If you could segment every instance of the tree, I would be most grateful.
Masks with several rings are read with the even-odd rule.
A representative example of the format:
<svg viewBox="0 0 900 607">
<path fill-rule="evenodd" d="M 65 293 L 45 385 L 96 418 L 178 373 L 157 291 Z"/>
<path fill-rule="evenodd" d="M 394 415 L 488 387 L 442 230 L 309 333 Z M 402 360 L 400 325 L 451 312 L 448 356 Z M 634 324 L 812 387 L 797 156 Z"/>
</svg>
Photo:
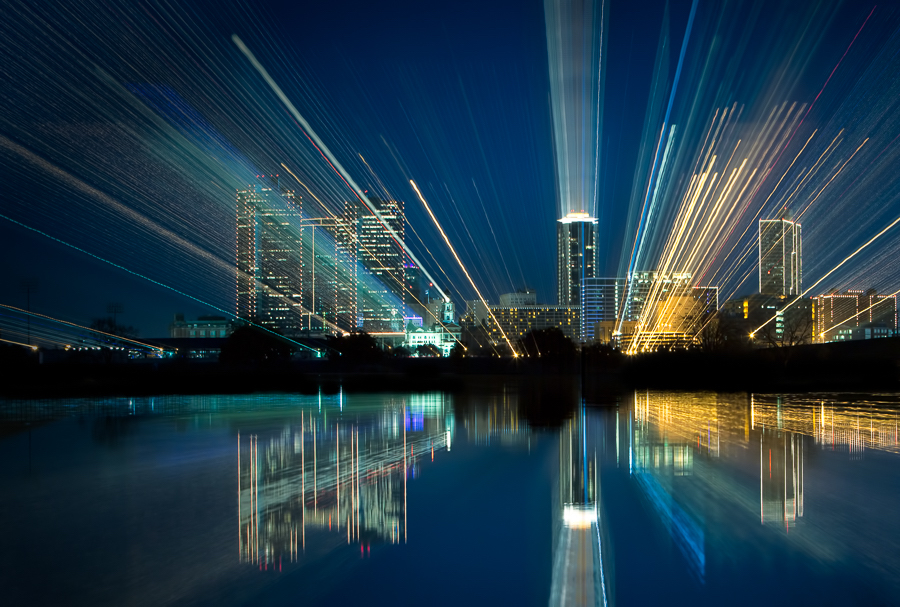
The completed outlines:
<svg viewBox="0 0 900 607">
<path fill-rule="evenodd" d="M 575 344 L 557 326 L 543 329 L 534 329 L 528 332 L 519 342 L 519 350 L 524 352 L 529 356 L 561 361 L 569 361 L 574 359 L 577 351 Z"/>
<path fill-rule="evenodd" d="M 783 310 L 775 318 L 754 335 L 754 340 L 761 341 L 770 347 L 788 347 L 812 343 L 815 326 L 815 322 L 810 311 L 799 305 Z"/>
<path fill-rule="evenodd" d="M 221 349 L 219 360 L 223 363 L 230 364 L 268 364 L 288 361 L 294 349 L 283 337 L 277 334 L 257 327 L 244 326 L 235 330 L 226 340 Z"/>
<path fill-rule="evenodd" d="M 452 359 L 460 359 L 466 357 L 466 349 L 461 343 L 457 342 L 450 351 L 449 356 Z"/>
<path fill-rule="evenodd" d="M 350 362 L 377 362 L 383 357 L 383 351 L 379 348 L 375 339 L 365 331 L 355 331 L 348 335 L 331 339 L 329 344 L 332 349 L 329 353 L 329 358 Z"/>
<path fill-rule="evenodd" d="M 714 352 L 726 350 L 735 350 L 746 346 L 747 334 L 740 323 L 734 317 L 718 313 L 703 325 L 697 335 L 697 348 L 705 352 Z"/>
<path fill-rule="evenodd" d="M 423 344 L 416 347 L 416 352 L 419 357 L 441 357 L 442 355 L 441 351 L 438 347 L 433 344 Z"/>
</svg>

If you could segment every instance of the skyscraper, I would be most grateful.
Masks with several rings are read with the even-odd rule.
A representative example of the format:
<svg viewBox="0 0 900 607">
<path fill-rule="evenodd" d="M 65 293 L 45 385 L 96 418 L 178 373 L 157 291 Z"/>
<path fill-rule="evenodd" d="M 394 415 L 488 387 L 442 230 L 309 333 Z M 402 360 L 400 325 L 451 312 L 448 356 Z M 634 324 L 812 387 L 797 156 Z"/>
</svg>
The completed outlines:
<svg viewBox="0 0 900 607">
<path fill-rule="evenodd" d="M 577 213 L 573 212 L 558 221 L 558 305 L 563 306 L 581 306 L 582 290 L 585 279 L 597 276 L 597 219 L 591 217 L 586 213 Z"/>
<path fill-rule="evenodd" d="M 617 318 L 618 307 L 624 296 L 626 282 L 624 278 L 594 277 L 596 278 L 586 278 L 582 290 L 581 311 L 581 342 L 590 343 L 597 339 L 597 325 L 601 323 L 609 323 L 614 325 Z"/>
<path fill-rule="evenodd" d="M 357 327 L 357 228 L 356 207 L 347 203 L 341 215 L 330 213 L 327 217 L 305 218 L 303 222 L 305 242 L 309 245 L 310 252 L 305 254 L 303 281 L 303 303 L 308 312 L 304 328 L 315 330 L 333 322 L 346 331 Z"/>
<path fill-rule="evenodd" d="M 300 221 L 301 215 L 300 202 L 291 190 L 279 190 L 278 186 L 262 182 L 248 185 L 247 189 L 236 191 L 236 315 L 270 327 L 285 334 L 293 333 L 302 326 L 302 270 Z"/>
<path fill-rule="evenodd" d="M 802 262 L 801 245 L 801 224 L 782 218 L 774 220 L 759 220 L 759 293 L 766 295 L 783 297 L 801 294 L 801 266 Z"/>
<path fill-rule="evenodd" d="M 359 258 L 368 270 L 377 280 L 370 282 L 365 294 L 361 294 L 359 303 L 363 329 L 375 332 L 403 330 L 405 280 L 406 272 L 404 266 L 406 256 L 401 245 L 387 230 L 384 224 L 373 214 L 364 209 L 359 221 Z M 402 240 L 404 236 L 405 216 L 402 202 L 389 200 L 385 201 L 371 196 L 370 201 L 384 220 Z"/>
</svg>

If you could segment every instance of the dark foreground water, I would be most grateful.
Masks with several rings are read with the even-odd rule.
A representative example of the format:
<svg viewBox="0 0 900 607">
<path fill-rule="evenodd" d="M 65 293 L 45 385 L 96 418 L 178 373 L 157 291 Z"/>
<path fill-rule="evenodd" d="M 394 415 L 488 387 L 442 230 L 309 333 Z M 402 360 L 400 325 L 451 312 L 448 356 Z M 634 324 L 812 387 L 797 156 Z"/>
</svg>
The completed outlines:
<svg viewBox="0 0 900 607">
<path fill-rule="evenodd" d="M 781 395 L 643 392 L 625 395 L 616 406 L 583 409 L 558 429 L 532 429 L 520 413 L 516 388 L 500 386 L 480 395 L 417 394 L 181 397 L 0 403 L 0 604 L 147 605 L 296 605 L 799 604 L 896 604 L 900 595 L 900 467 L 898 395 Z"/>
</svg>

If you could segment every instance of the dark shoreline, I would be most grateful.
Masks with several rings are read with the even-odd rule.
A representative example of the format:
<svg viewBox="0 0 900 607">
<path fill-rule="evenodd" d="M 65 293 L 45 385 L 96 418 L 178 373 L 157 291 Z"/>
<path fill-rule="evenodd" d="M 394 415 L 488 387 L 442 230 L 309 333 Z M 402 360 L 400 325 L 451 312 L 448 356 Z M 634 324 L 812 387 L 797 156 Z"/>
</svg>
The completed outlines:
<svg viewBox="0 0 900 607">
<path fill-rule="evenodd" d="M 345 361 L 311 360 L 269 365 L 226 365 L 215 362 L 171 361 L 138 361 L 104 364 L 3 364 L 0 397 L 20 399 L 76 397 L 139 396 L 174 394 L 234 394 L 264 392 L 317 393 L 321 387 L 323 392 L 445 391 L 454 393 L 500 382 L 542 386 L 569 385 L 580 387 L 587 402 L 608 403 L 627 391 L 646 388 L 683 390 L 700 389 L 734 392 L 873 391 L 900 391 L 900 338 L 780 348 L 716 352 L 687 351 L 652 353 L 629 357 L 616 353 L 592 354 L 567 362 L 526 359 L 473 358 L 455 359 L 388 359 L 376 362 L 352 363 Z"/>
</svg>

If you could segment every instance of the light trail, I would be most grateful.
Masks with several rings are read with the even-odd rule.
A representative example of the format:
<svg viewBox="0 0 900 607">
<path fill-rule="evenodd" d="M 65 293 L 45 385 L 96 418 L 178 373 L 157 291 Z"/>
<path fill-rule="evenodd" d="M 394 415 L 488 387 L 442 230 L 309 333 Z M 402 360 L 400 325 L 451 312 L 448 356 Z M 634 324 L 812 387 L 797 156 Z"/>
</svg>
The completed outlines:
<svg viewBox="0 0 900 607">
<path fill-rule="evenodd" d="M 867 137 L 862 143 L 844 163 L 840 168 L 827 182 L 819 191 L 813 199 L 809 201 L 797 216 L 795 220 L 799 220 L 803 215 L 819 198 L 825 190 L 843 170 L 846 166 L 864 146 L 869 140 Z"/>
<path fill-rule="evenodd" d="M 353 232 L 342 222 L 338 222 L 337 216 L 325 207 L 322 208 L 336 221 L 336 225 L 340 226 L 357 246 L 361 247 L 369 256 L 373 260 L 379 265 L 380 269 L 388 272 L 389 270 L 369 248 L 365 246 Z M 447 334 L 452 336 L 454 340 L 466 350 L 466 346 L 457 338 L 449 330 L 440 318 L 433 313 L 430 309 L 418 299 L 407 285 L 405 279 L 399 282 L 406 293 L 415 300 L 415 302 L 428 312 Z M 306 187 L 286 165 L 282 164 L 286 171 L 300 183 Z M 393 335 L 395 333 L 375 332 L 370 332 L 371 335 L 385 334 L 389 334 Z"/>
<path fill-rule="evenodd" d="M 0 218 L 4 219 L 19 226 L 43 236 L 72 249 L 87 255 L 97 260 L 161 287 L 174 292 L 229 316 L 235 318 L 234 314 L 230 312 L 166 284 L 143 275 L 130 269 L 85 250 L 30 226 L 24 224 L 0 213 Z M 318 354 L 318 350 L 279 334 L 261 325 L 242 319 L 249 325 L 257 328 Z M 149 347 L 162 350 L 154 346 Z"/>
<path fill-rule="evenodd" d="M 900 221 L 900 216 L 890 224 L 851 254 L 804 291 L 781 310 L 782 313 L 808 293 L 811 290 L 817 286 L 829 276 L 885 233 Z M 750 333 L 752 337 L 761 329 L 778 316 L 778 313 Z"/>
<path fill-rule="evenodd" d="M 479 290 L 459 257 L 446 234 L 418 188 L 414 181 L 410 180 L 410 183 L 440 232 L 452 254 L 463 271 L 482 303 L 486 308 L 491 317 L 497 325 L 500 332 L 510 349 L 514 357 L 518 357 L 518 353 L 508 338 Z"/>
<path fill-rule="evenodd" d="M 827 333 L 843 325 L 850 320 L 855 319 L 862 314 L 871 310 L 878 305 L 890 301 L 890 298 L 895 298 L 900 294 L 900 290 L 897 290 L 872 304 L 866 308 L 847 318 L 843 321 L 832 326 L 820 332 L 818 337 L 824 338 Z M 896 310 L 896 299 L 894 301 Z"/>
<path fill-rule="evenodd" d="M 303 129 L 305 134 L 311 138 L 316 146 L 332 167 L 341 177 L 356 196 L 381 223 L 385 229 L 391 236 L 404 250 L 411 259 L 434 285 L 446 302 L 450 300 L 440 288 L 437 283 L 398 234 L 390 226 L 378 210 L 374 206 L 337 159 L 308 123 L 250 50 L 237 35 L 233 33 L 232 40 L 262 77 Z"/>
<path fill-rule="evenodd" d="M 163 348 L 118 335 L 87 327 L 35 312 L 30 312 L 20 308 L 6 304 L 0 304 L 0 308 L 11 310 L 33 317 L 40 318 L 84 330 L 111 338 L 117 341 L 122 341 L 141 346 L 145 348 L 159 352 L 163 352 Z"/>
<path fill-rule="evenodd" d="M 11 344 L 25 347 L 34 351 L 38 350 L 37 346 L 19 342 L 14 341 L 0 338 L 0 342 L 7 343 Z"/>
</svg>

